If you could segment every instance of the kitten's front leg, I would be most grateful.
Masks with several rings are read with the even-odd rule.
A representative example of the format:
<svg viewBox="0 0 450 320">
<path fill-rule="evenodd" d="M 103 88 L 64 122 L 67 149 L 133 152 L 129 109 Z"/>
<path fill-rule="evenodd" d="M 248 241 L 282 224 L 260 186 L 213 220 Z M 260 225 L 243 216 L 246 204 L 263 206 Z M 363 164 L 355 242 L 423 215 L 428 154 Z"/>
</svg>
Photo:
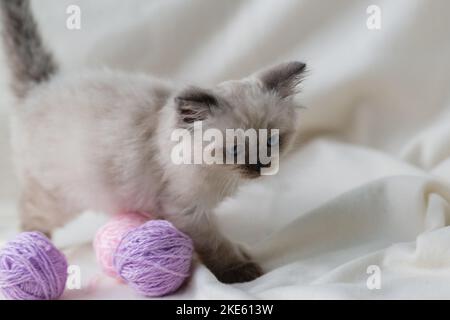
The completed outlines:
<svg viewBox="0 0 450 320">
<path fill-rule="evenodd" d="M 218 280 L 224 283 L 235 283 L 251 281 L 259 277 L 263 274 L 262 268 L 255 262 L 251 258 L 242 248 L 234 244 L 223 238 L 217 248 L 207 248 L 203 253 L 199 253 L 202 260 L 209 269 L 214 273 Z"/>
<path fill-rule="evenodd" d="M 212 271 L 219 281 L 226 283 L 248 282 L 255 279 L 263 274 L 261 267 L 255 262 L 251 258 L 241 247 L 231 242 L 223 236 L 217 228 L 214 220 L 211 214 L 203 212 L 192 212 L 176 217 L 173 221 L 176 226 L 192 238 L 195 246 L 196 251 L 205 265 Z"/>
</svg>

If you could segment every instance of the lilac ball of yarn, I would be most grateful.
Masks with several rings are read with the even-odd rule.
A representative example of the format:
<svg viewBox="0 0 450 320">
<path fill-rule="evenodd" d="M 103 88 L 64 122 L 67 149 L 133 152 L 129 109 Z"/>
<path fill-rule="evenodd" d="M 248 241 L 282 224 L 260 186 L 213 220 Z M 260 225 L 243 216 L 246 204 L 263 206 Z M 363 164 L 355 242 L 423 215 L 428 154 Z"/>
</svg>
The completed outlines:
<svg viewBox="0 0 450 320">
<path fill-rule="evenodd" d="M 67 275 L 67 262 L 65 256 L 57 249 L 53 245 L 42 233 L 36 232 L 25 232 L 20 234 L 14 239 L 6 244 L 4 248 L 0 251 L 0 288 L 6 297 L 15 300 L 49 300 L 59 298 L 62 294 L 66 285 Z"/>
<path fill-rule="evenodd" d="M 123 238 L 116 251 L 114 259 L 114 264 L 118 274 L 126 282 L 140 294 L 150 297 L 160 297 L 176 291 L 190 275 L 190 271 L 193 253 L 193 244 L 191 239 L 186 235 L 178 230 L 170 223 L 164 220 L 151 220 L 139 227 L 127 233 Z"/>
</svg>

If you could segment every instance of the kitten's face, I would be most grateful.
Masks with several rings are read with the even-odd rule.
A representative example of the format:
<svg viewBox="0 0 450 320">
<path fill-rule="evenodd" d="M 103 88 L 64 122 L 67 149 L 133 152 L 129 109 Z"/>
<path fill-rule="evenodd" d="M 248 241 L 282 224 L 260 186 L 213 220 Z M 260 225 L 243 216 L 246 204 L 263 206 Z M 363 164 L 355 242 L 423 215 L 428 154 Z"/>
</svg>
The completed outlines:
<svg viewBox="0 0 450 320">
<path fill-rule="evenodd" d="M 231 158 L 235 160 L 235 164 L 211 165 L 211 170 L 228 170 L 239 173 L 243 178 L 256 178 L 261 176 L 261 170 L 272 166 L 286 151 L 296 131 L 299 109 L 294 103 L 293 98 L 303 77 L 306 65 L 297 61 L 277 66 L 252 77 L 237 81 L 227 81 L 210 90 L 195 88 L 190 88 L 179 94 L 176 100 L 179 113 L 179 126 L 189 128 L 197 121 L 202 121 L 203 129 L 213 128 L 222 131 L 223 137 L 227 137 L 227 129 L 241 129 L 242 140 L 232 139 L 215 149 L 220 151 L 224 161 Z M 243 136 L 242 133 L 249 129 L 255 129 L 256 136 Z M 261 159 L 260 152 L 271 157 L 271 162 Z M 254 158 L 250 157 L 253 151 Z M 240 156 L 241 161 L 237 163 Z"/>
</svg>

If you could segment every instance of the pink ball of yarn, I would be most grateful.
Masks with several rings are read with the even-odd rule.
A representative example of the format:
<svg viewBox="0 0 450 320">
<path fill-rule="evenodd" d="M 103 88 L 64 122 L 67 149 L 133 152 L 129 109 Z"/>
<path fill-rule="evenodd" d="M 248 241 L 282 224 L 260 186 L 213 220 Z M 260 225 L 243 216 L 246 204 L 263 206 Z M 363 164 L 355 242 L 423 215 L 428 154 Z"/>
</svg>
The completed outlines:
<svg viewBox="0 0 450 320">
<path fill-rule="evenodd" d="M 192 240 L 186 235 L 175 228 L 172 224 L 167 221 L 161 220 L 152 220 L 129 232 L 124 236 L 117 249 L 114 259 L 114 264 L 119 275 L 133 288 L 139 293 L 151 297 L 157 297 L 166 295 L 175 291 L 179 288 L 190 275 L 190 271 L 194 248 Z"/>
<path fill-rule="evenodd" d="M 120 242 L 125 234 L 146 222 L 149 219 L 137 213 L 123 213 L 125 214 L 120 214 L 114 217 L 106 224 L 98 230 L 95 236 L 93 244 L 97 260 L 104 272 L 108 275 L 115 278 L 120 279 L 113 265 L 113 256 Z"/>
</svg>

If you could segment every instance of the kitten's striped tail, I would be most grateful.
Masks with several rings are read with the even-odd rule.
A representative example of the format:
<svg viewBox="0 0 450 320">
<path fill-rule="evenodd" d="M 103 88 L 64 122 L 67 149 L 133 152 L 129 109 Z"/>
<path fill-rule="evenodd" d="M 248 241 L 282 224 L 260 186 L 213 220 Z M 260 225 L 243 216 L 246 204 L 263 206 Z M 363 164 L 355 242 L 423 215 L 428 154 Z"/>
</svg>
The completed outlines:
<svg viewBox="0 0 450 320">
<path fill-rule="evenodd" d="M 48 52 L 43 43 L 35 20 L 32 13 L 29 0 L 0 0 L 0 12 L 3 23 L 3 38 L 8 60 L 12 70 L 12 87 L 17 97 L 24 97 L 32 87 L 48 80 L 57 71 L 57 67 L 53 59 L 52 55 Z"/>
</svg>

